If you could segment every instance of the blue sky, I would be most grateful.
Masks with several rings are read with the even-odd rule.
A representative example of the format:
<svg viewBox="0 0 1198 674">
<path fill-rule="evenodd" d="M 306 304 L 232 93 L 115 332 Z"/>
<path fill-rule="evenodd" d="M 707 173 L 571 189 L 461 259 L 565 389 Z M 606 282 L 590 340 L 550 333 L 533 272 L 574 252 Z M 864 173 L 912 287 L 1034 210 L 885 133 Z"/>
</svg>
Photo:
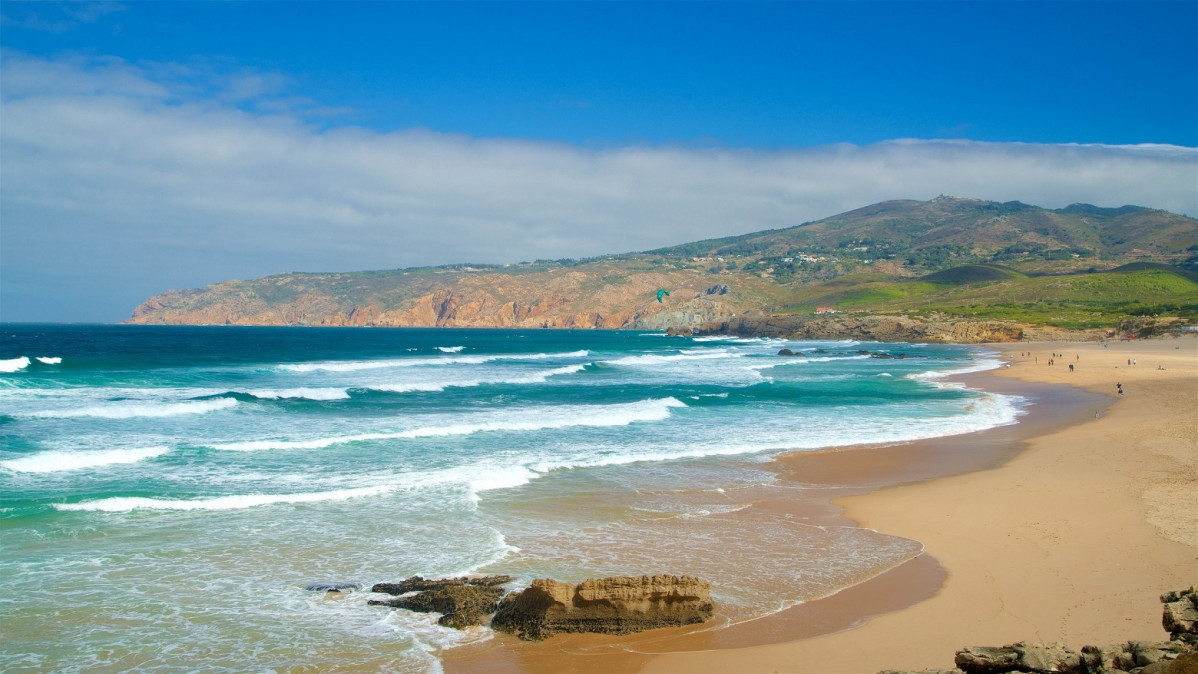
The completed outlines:
<svg viewBox="0 0 1198 674">
<path fill-rule="evenodd" d="M 796 224 L 889 198 L 931 198 L 942 192 L 1057 207 L 1080 201 L 1113 206 L 1132 203 L 1198 215 L 1198 2 L 555 2 L 551 3 L 267 2 L 4 3 L 0 4 L 0 320 L 121 321 L 146 297 L 162 290 L 290 271 L 329 271 L 597 255 Z"/>
</svg>

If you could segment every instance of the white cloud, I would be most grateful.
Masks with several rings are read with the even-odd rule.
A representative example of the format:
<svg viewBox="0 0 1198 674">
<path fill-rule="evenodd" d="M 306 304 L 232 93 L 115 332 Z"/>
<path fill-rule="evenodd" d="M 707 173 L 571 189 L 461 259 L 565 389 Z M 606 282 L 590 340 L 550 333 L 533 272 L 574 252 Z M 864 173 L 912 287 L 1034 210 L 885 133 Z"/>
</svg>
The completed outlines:
<svg viewBox="0 0 1198 674">
<path fill-rule="evenodd" d="M 129 64 L 113 59 L 43 59 L 7 52 L 3 56 L 0 140 L 0 188 L 5 286 L 4 320 L 16 320 L 45 298 L 28 295 L 29 279 L 76 276 L 90 306 L 105 306 L 105 319 L 121 319 L 144 297 L 164 289 L 292 270 L 356 270 L 468 261 L 502 262 L 632 251 L 705 238 L 798 224 L 886 199 L 925 199 L 944 193 L 1002 201 L 1017 200 L 1052 208 L 1082 201 L 1104 206 L 1133 204 L 1198 214 L 1198 149 L 1169 146 L 1053 145 L 900 139 L 866 146 L 843 145 L 776 151 L 639 147 L 598 150 L 525 140 L 473 138 L 414 129 L 389 133 L 313 124 L 285 105 L 286 82 L 274 75 L 207 73 L 203 68 Z M 280 109 L 276 114 L 249 113 L 233 105 L 248 103 L 251 110 Z"/>
</svg>

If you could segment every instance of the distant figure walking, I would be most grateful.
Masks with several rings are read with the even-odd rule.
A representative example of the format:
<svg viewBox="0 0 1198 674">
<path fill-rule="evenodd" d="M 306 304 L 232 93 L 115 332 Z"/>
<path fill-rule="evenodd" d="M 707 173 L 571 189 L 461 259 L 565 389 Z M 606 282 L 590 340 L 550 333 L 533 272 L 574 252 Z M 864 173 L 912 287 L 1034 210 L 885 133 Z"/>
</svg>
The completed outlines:
<svg viewBox="0 0 1198 674">
<path fill-rule="evenodd" d="M 1074 372 L 1074 364 L 1069 364 L 1069 370 L 1070 372 Z"/>
<path fill-rule="evenodd" d="M 1123 395 L 1123 390 L 1121 384 L 1122 383 L 1117 383 L 1117 391 L 1119 396 Z"/>
</svg>

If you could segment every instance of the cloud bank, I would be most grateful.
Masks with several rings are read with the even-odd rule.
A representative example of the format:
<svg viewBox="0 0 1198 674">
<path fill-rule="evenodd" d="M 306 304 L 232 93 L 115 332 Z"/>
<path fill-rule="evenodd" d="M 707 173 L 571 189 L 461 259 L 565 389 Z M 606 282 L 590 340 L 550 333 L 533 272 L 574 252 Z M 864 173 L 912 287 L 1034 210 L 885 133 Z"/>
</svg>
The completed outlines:
<svg viewBox="0 0 1198 674">
<path fill-rule="evenodd" d="M 943 193 L 1001 201 L 1016 200 L 1056 209 L 1079 201 L 1108 207 L 1132 204 L 1198 215 L 1198 149 L 1163 145 L 1061 145 L 901 139 L 864 146 L 842 145 L 769 151 L 652 146 L 597 149 L 519 139 L 474 138 L 417 129 L 386 133 L 330 123 L 329 110 L 287 93 L 279 76 L 172 64 L 135 65 L 115 59 L 78 57 L 46 59 L 5 51 L 0 72 L 0 274 L 0 320 L 121 320 L 144 298 L 162 290 L 288 271 L 344 271 L 467 262 L 499 263 L 641 250 L 699 239 L 794 225 L 886 199 L 927 199 Z"/>
</svg>

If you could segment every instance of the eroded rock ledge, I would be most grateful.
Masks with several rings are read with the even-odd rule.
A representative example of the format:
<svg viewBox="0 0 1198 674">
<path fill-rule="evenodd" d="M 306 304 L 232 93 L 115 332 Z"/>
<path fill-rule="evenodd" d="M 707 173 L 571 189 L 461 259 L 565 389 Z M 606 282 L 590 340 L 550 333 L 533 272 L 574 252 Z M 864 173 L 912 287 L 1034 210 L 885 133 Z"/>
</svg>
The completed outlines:
<svg viewBox="0 0 1198 674">
<path fill-rule="evenodd" d="M 645 576 L 592 579 L 576 585 L 545 579 L 535 580 L 529 588 L 519 593 L 510 594 L 502 600 L 492 622 L 492 629 L 513 634 L 523 639 L 540 640 L 564 632 L 590 632 L 619 635 L 659 628 L 701 623 L 711 619 L 714 608 L 710 596 L 710 583 L 691 576 L 643 575 Z"/>
<path fill-rule="evenodd" d="M 540 640 L 559 633 L 582 632 L 625 634 L 664 627 L 701 623 L 711 619 L 713 611 L 709 582 L 690 576 L 645 575 L 592 579 L 573 585 L 548 579 L 535 579 L 529 588 L 503 596 L 503 586 L 515 580 L 509 576 L 428 580 L 418 576 L 396 583 L 378 583 L 370 591 L 395 595 L 396 599 L 370 600 L 368 604 L 424 612 L 441 613 L 438 624 L 459 629 L 484 624 L 486 616 L 495 613 L 490 627 L 526 640 Z"/>
</svg>

